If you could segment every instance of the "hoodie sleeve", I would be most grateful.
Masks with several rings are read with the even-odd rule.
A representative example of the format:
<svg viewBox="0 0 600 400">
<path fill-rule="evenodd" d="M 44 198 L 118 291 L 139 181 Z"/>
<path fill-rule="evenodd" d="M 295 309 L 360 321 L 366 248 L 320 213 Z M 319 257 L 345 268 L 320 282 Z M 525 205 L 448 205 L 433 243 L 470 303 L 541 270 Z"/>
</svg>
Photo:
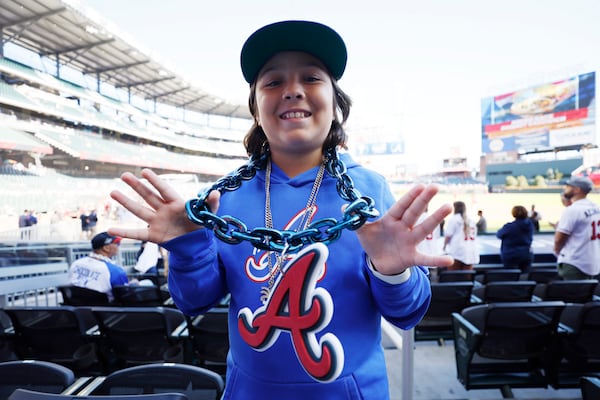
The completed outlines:
<svg viewBox="0 0 600 400">
<path fill-rule="evenodd" d="M 176 305 L 185 315 L 196 315 L 204 312 L 211 308 L 223 298 L 227 292 L 224 269 L 219 266 L 215 240 L 213 232 L 207 229 L 202 229 L 180 236 L 161 245 L 169 251 L 169 269 L 168 278 L 169 290 Z"/>
<path fill-rule="evenodd" d="M 420 266 L 409 267 L 410 273 L 408 279 L 401 283 L 395 284 L 382 279 L 379 279 L 371 269 L 367 267 L 373 297 L 383 317 L 391 323 L 396 326 L 403 329 L 409 329 L 415 326 L 423 317 L 428 309 L 431 298 L 431 289 L 427 269 Z"/>
</svg>

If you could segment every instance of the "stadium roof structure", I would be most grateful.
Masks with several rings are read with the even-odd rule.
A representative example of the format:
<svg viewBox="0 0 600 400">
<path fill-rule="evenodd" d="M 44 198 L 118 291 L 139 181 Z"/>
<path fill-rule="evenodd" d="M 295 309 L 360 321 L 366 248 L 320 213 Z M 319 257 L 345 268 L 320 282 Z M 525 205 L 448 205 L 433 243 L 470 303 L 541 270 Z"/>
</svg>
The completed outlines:
<svg viewBox="0 0 600 400">
<path fill-rule="evenodd" d="M 191 111 L 236 118 L 251 118 L 246 105 L 230 103 L 219 97 L 211 94 L 191 83 L 181 74 L 168 69 L 164 64 L 144 52 L 140 47 L 133 44 L 121 34 L 120 36 L 107 27 L 107 23 L 86 8 L 80 5 L 77 0 L 2 0 L 0 10 L 0 56 L 2 56 L 2 43 L 12 43 L 42 56 L 54 59 L 59 70 L 59 66 L 66 66 L 96 78 L 98 82 L 105 82 L 134 96 Z"/>
</svg>

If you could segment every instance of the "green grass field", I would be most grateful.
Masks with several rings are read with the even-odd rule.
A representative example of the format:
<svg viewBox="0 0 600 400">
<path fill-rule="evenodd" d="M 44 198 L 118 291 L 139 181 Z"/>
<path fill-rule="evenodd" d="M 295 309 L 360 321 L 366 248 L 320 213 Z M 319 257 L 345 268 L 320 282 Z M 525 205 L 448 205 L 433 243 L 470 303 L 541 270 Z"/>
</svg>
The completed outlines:
<svg viewBox="0 0 600 400">
<path fill-rule="evenodd" d="M 558 221 L 564 207 L 561 203 L 559 193 L 461 193 L 457 192 L 453 193 L 441 192 L 432 199 L 430 206 L 430 211 L 436 209 L 445 203 L 451 204 L 455 201 L 462 201 L 466 203 L 468 213 L 472 218 L 476 219 L 477 210 L 482 210 L 487 222 L 489 232 L 494 232 L 500 228 L 504 224 L 513 220 L 511 213 L 512 207 L 516 205 L 521 205 L 529 210 L 533 203 L 537 211 L 541 214 L 540 231 L 553 231 L 554 229 L 550 226 L 549 221 L 554 223 Z M 590 193 L 588 198 L 600 205 L 600 193 Z"/>
</svg>

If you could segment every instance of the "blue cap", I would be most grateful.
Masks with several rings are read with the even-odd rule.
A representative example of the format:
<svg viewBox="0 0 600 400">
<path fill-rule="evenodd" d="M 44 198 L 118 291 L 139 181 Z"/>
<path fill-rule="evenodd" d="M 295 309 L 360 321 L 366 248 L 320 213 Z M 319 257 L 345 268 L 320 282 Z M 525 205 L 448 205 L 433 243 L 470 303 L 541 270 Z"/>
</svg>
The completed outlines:
<svg viewBox="0 0 600 400">
<path fill-rule="evenodd" d="M 589 178 L 581 176 L 571 176 L 571 177 L 566 183 L 566 185 L 574 187 L 577 187 L 581 189 L 586 193 L 588 193 L 592 190 L 594 186 L 592 181 Z"/>
</svg>

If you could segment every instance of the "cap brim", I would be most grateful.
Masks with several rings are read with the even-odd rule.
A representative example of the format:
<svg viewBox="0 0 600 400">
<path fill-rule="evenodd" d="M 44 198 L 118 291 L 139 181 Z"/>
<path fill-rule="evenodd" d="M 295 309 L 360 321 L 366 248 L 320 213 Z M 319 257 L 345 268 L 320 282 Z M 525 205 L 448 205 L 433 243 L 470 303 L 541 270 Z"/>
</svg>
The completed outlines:
<svg viewBox="0 0 600 400">
<path fill-rule="evenodd" d="M 337 32 L 325 25 L 319 23 L 307 21 L 283 21 L 268 25 L 254 32 L 246 41 L 241 51 L 241 67 L 245 79 L 249 84 L 255 81 L 262 66 L 274 55 L 283 51 L 300 51 L 308 53 L 319 59 L 328 69 L 332 77 L 337 81 L 341 78 L 345 70 L 347 59 L 347 51 L 344 41 Z"/>
</svg>

